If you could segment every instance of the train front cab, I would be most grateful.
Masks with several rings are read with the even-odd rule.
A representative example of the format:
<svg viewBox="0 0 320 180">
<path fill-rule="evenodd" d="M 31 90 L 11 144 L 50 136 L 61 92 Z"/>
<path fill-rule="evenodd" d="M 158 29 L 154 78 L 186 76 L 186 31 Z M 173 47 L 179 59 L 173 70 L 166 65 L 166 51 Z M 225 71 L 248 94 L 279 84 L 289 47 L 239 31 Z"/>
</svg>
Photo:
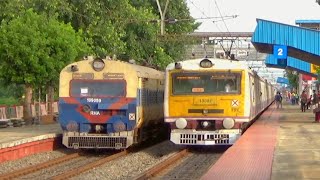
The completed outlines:
<svg viewBox="0 0 320 180">
<path fill-rule="evenodd" d="M 137 78 L 135 72 L 122 63 L 114 61 L 106 61 L 106 66 L 104 71 L 96 72 L 91 69 L 92 66 L 90 61 L 81 61 L 65 68 L 60 75 L 59 121 L 63 130 L 63 144 L 69 148 L 101 148 L 124 149 L 130 146 L 134 143 L 134 129 L 136 126 L 136 118 L 137 102 L 136 98 L 137 92 Z M 71 67 L 77 66 L 78 71 L 72 72 Z M 114 69 L 115 66 L 126 71 L 120 72 Z M 123 72 L 128 71 L 130 75 Z"/>
<path fill-rule="evenodd" d="M 249 121 L 250 108 L 245 108 L 246 106 L 250 107 L 250 97 L 244 95 L 250 93 L 249 87 L 244 85 L 248 84 L 247 71 L 242 69 L 221 70 L 197 71 L 188 71 L 184 70 L 183 72 L 178 69 L 167 71 L 166 75 L 165 104 L 165 122 L 169 123 L 171 128 L 170 139 L 173 143 L 183 145 L 229 145 L 234 144 L 241 135 L 242 131 L 242 126 Z M 235 84 L 235 90 L 226 92 L 224 83 L 231 79 Z"/>
</svg>

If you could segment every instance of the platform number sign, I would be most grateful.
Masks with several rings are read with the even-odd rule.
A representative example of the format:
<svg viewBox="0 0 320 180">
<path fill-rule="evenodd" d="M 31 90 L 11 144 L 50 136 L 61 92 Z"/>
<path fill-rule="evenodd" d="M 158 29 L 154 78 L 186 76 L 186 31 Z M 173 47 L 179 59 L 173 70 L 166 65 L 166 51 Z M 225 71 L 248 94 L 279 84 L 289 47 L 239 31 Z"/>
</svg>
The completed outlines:
<svg viewBox="0 0 320 180">
<path fill-rule="evenodd" d="M 277 59 L 287 59 L 287 46 L 281 45 L 274 45 L 273 52 L 274 57 Z"/>
</svg>

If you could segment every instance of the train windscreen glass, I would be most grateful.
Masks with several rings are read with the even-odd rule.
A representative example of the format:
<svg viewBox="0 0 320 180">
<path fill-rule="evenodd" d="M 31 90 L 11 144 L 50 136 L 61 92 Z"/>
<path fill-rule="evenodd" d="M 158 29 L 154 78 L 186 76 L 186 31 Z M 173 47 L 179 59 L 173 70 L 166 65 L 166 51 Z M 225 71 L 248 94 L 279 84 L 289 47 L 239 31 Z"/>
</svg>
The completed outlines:
<svg viewBox="0 0 320 180">
<path fill-rule="evenodd" d="M 70 96 L 73 97 L 125 97 L 126 89 L 126 84 L 124 80 L 72 80 L 70 84 Z"/>
<path fill-rule="evenodd" d="M 240 87 L 241 73 L 227 73 L 218 72 L 214 73 L 176 73 L 172 75 L 173 79 L 172 80 L 172 91 L 174 95 L 183 94 L 240 94 Z"/>
</svg>

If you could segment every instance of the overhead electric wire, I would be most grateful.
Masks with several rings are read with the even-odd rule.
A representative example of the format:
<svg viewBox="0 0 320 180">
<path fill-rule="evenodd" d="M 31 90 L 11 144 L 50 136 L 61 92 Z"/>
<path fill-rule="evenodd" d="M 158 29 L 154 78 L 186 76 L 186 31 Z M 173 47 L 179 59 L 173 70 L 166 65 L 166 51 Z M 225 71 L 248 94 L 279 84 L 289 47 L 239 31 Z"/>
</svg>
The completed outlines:
<svg viewBox="0 0 320 180">
<path fill-rule="evenodd" d="M 214 0 L 215 4 L 220 15 L 222 18 L 222 14 L 218 5 L 216 1 L 217 0 Z M 230 32 L 223 18 L 222 20 L 228 32 L 230 33 Z"/>
<path fill-rule="evenodd" d="M 195 8 L 199 10 L 201 14 L 202 14 L 206 17 L 208 17 L 200 8 L 195 5 L 193 1 L 189 0 L 189 1 Z M 215 25 L 220 32 L 222 32 L 218 26 L 217 27 L 217 23 L 216 25 L 212 20 L 211 22 L 214 24 L 215 24 Z"/>
<path fill-rule="evenodd" d="M 220 16 L 223 17 L 223 16 L 217 3 L 216 0 L 214 0 L 215 4 Z M 226 28 L 228 33 L 231 35 L 231 34 L 227 25 L 224 19 L 222 19 L 223 22 Z M 235 45 L 237 49 L 239 49 L 238 45 L 234 42 Z M 231 43 L 230 50 L 230 54 L 231 52 L 232 44 Z M 237 16 L 236 14 L 235 19 Z"/>
</svg>

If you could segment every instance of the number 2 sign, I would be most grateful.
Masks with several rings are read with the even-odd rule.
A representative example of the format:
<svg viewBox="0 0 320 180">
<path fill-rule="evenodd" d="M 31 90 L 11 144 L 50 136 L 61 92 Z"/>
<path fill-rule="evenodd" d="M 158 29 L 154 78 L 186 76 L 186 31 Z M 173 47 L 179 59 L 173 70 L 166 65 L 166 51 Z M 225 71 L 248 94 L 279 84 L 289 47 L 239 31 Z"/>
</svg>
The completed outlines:
<svg viewBox="0 0 320 180">
<path fill-rule="evenodd" d="M 287 59 L 287 46 L 281 45 L 274 45 L 273 52 L 274 57 L 278 59 Z"/>
</svg>

